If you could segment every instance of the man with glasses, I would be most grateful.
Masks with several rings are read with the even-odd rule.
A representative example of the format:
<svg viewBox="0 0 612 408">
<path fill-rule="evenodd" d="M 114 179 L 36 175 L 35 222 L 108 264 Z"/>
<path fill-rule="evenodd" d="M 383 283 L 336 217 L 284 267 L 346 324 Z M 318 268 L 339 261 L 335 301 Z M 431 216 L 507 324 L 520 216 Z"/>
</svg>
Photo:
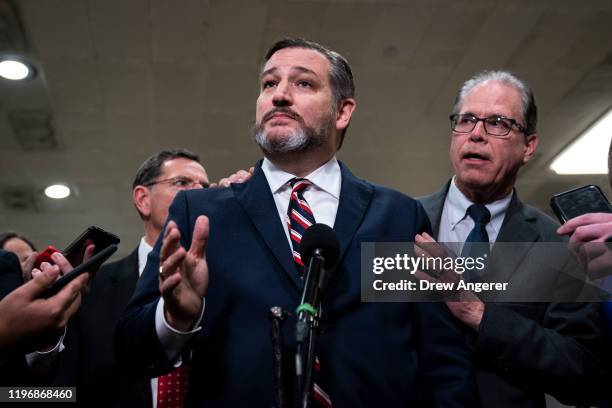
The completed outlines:
<svg viewBox="0 0 612 408">
<path fill-rule="evenodd" d="M 131 379 L 124 367 L 119 367 L 114 357 L 113 336 L 115 326 L 134 291 L 137 281 L 147 262 L 147 257 L 164 226 L 171 203 L 178 192 L 190 189 L 205 188 L 209 186 L 208 177 L 196 154 L 184 149 L 163 150 L 145 160 L 138 169 L 133 183 L 132 194 L 133 202 L 143 222 L 144 234 L 137 248 L 125 258 L 103 266 L 93 280 L 91 292 L 85 301 L 74 325 L 69 328 L 66 353 L 62 356 L 59 382 L 77 386 L 78 402 L 84 406 L 97 406 L 114 407 L 118 406 L 143 407 L 163 406 L 158 399 L 158 391 L 164 391 L 159 386 L 161 380 L 165 384 L 169 378 L 135 381 Z"/>
<path fill-rule="evenodd" d="M 487 257 L 491 245 L 496 242 L 560 242 L 560 237 L 556 233 L 558 224 L 541 212 L 520 202 L 514 187 L 519 169 L 532 158 L 538 143 L 536 130 L 537 109 L 532 91 L 523 81 L 506 71 L 484 71 L 465 82 L 459 92 L 450 118 L 452 131 L 450 153 L 455 175 L 440 191 L 420 200 L 431 220 L 434 236 L 462 256 L 467 256 L 465 248 L 472 248 L 474 243 L 483 243 Z M 601 374 L 602 368 L 598 355 L 600 344 L 600 331 L 596 305 L 577 303 L 505 303 L 483 302 L 474 297 L 474 301 L 446 302 L 453 315 L 465 325 L 468 342 L 473 348 L 477 367 L 476 377 L 482 404 L 486 407 L 539 407 L 545 405 L 545 392 L 568 404 L 589 403 L 589 388 Z M 567 259 L 558 259 L 559 268 L 550 271 L 540 270 L 534 265 L 531 245 L 524 245 L 520 251 L 494 264 L 495 256 L 488 259 L 489 273 L 497 272 L 494 266 L 503 265 L 510 285 L 531 288 L 535 279 L 549 279 L 544 286 L 552 291 L 566 276 L 561 272 Z M 424 234 L 416 237 L 417 244 L 434 241 L 430 236 Z M 521 296 L 520 291 L 509 295 Z"/>
</svg>

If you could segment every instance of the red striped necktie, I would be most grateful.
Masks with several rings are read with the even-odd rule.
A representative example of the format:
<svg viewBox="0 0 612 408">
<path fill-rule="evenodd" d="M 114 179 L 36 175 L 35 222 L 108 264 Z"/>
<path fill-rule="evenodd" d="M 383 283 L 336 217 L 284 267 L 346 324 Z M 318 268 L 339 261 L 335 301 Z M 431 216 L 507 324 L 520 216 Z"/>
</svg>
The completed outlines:
<svg viewBox="0 0 612 408">
<path fill-rule="evenodd" d="M 304 191 L 313 184 L 309 180 L 300 178 L 293 178 L 288 182 L 292 188 L 287 214 L 287 223 L 292 246 L 293 256 L 299 275 L 303 279 L 305 275 L 306 267 L 300 256 L 300 245 L 303 234 L 310 226 L 316 223 L 312 210 L 303 195 Z M 316 357 L 314 367 L 314 375 L 315 381 L 313 382 L 312 397 L 317 407 L 332 408 L 332 403 L 330 398 L 326 392 L 318 385 L 317 377 L 320 372 L 320 365 L 318 357 Z"/>
<path fill-rule="evenodd" d="M 304 279 L 305 267 L 300 255 L 300 242 L 305 231 L 316 222 L 312 211 L 303 195 L 305 189 L 309 187 L 312 183 L 306 179 L 298 178 L 294 178 L 289 181 L 292 189 L 287 214 L 287 223 L 292 245 L 293 257 L 300 277 Z"/>
</svg>

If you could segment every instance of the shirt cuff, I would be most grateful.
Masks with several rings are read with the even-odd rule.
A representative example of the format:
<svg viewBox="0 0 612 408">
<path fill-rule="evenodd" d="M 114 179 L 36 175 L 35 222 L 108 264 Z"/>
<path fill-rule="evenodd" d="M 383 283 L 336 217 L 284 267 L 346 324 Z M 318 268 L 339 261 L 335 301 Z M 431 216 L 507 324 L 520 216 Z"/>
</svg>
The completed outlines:
<svg viewBox="0 0 612 408">
<path fill-rule="evenodd" d="M 196 333 L 202 329 L 200 325 L 205 309 L 205 299 L 203 299 L 201 312 L 199 317 L 194 324 L 192 330 L 188 331 L 180 331 L 170 326 L 166 320 L 164 314 L 164 299 L 161 297 L 157 305 L 155 319 L 155 327 L 158 338 L 170 361 L 174 361 L 179 357 L 183 347 L 193 336 Z"/>
<path fill-rule="evenodd" d="M 46 351 L 36 351 L 25 355 L 27 365 L 31 369 L 35 371 L 45 371 L 49 369 L 53 364 L 57 358 L 60 352 L 62 352 L 65 348 L 63 341 L 66 334 L 66 328 L 64 328 L 63 332 L 59 339 L 57 344 L 51 349 Z"/>
</svg>

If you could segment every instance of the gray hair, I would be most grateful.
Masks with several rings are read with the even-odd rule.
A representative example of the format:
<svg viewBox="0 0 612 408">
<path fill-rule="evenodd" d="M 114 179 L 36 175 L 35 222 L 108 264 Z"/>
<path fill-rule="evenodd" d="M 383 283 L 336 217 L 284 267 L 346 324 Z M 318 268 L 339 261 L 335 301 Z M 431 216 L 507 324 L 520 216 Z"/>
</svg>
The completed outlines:
<svg viewBox="0 0 612 408">
<path fill-rule="evenodd" d="M 537 107 L 534 94 L 530 87 L 522 80 L 508 71 L 500 70 L 489 71 L 485 70 L 478 73 L 464 83 L 457 94 L 453 108 L 453 114 L 459 113 L 461 106 L 466 95 L 470 92 L 477 86 L 490 81 L 494 81 L 501 82 L 516 89 L 520 97 L 522 106 L 521 107 L 523 118 L 525 122 L 525 134 L 530 135 L 536 133 L 537 121 Z"/>
</svg>

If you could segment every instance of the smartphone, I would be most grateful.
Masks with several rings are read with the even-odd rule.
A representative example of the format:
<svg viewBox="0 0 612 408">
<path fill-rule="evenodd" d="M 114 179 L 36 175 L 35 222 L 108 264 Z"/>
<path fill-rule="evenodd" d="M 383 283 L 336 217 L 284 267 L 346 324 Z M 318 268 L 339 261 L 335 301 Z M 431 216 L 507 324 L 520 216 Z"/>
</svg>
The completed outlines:
<svg viewBox="0 0 612 408">
<path fill-rule="evenodd" d="M 117 250 L 117 245 L 111 244 L 93 256 L 76 267 L 70 272 L 56 280 L 53 285 L 38 296 L 40 298 L 48 298 L 56 294 L 76 277 L 85 272 L 90 272 L 96 270 Z"/>
<path fill-rule="evenodd" d="M 588 213 L 612 213 L 612 206 L 599 187 L 594 185 L 587 185 L 578 188 L 554 195 L 550 201 L 550 206 L 562 224 L 575 217 Z"/>
<path fill-rule="evenodd" d="M 90 243 L 95 245 L 94 255 L 100 252 L 110 245 L 119 245 L 120 240 L 117 236 L 98 227 L 94 226 L 90 226 L 78 237 L 62 251 L 62 252 L 72 266 L 76 266 L 82 263 L 85 250 Z"/>
</svg>

